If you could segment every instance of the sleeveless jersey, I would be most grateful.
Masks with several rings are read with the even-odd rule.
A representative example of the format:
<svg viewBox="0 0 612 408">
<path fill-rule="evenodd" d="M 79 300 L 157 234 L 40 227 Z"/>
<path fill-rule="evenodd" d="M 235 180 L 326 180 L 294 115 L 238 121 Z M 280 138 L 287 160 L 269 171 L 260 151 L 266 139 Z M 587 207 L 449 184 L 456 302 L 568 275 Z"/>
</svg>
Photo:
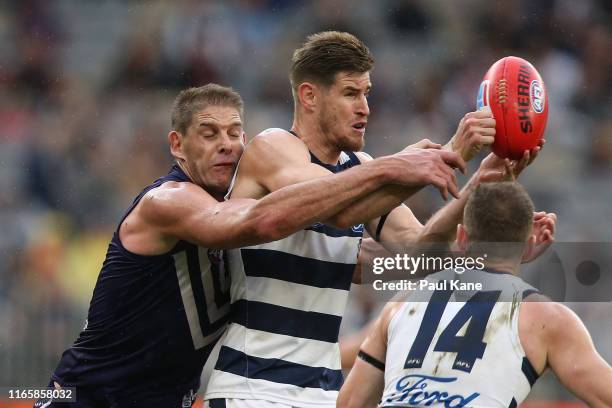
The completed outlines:
<svg viewBox="0 0 612 408">
<path fill-rule="evenodd" d="M 223 338 L 218 360 L 207 388 L 205 399 L 226 398 L 265 400 L 300 407 L 334 407 L 343 379 L 341 370 L 338 338 L 341 319 L 344 312 L 363 233 L 363 224 L 344 230 L 317 223 L 284 239 L 265 244 L 229 251 L 228 260 L 232 276 L 232 310 L 230 326 Z M 311 153 L 311 161 L 336 173 L 361 163 L 355 154 L 343 152 L 337 165 L 323 164 Z"/>
<path fill-rule="evenodd" d="M 110 242 L 104 263 L 96 283 L 88 314 L 86 325 L 71 348 L 64 352 L 52 378 L 63 386 L 88 387 L 104 387 L 109 393 L 129 391 L 138 388 L 137 384 L 144 384 L 148 387 L 177 387 L 198 381 L 204 365 L 216 341 L 225 329 L 229 310 L 229 277 L 224 267 L 223 252 L 211 250 L 181 241 L 168 253 L 154 256 L 144 256 L 131 253 L 121 244 L 118 227 Z M 170 172 L 147 187 L 137 196 L 119 224 L 121 224 L 147 192 L 169 181 L 191 182 L 179 166 L 175 165 Z"/>
<path fill-rule="evenodd" d="M 526 356 L 520 342 L 518 330 L 518 319 L 521 302 L 528 295 L 538 291 L 514 275 L 491 271 L 469 270 L 459 276 L 450 271 L 443 271 L 430 276 L 427 281 L 437 284 L 428 290 L 411 292 L 407 300 L 398 310 L 389 323 L 385 375 L 385 387 L 380 407 L 472 407 L 476 408 L 515 407 L 525 399 L 538 376 Z M 465 283 L 482 282 L 482 290 L 477 291 L 454 287 L 450 281 Z"/>
</svg>

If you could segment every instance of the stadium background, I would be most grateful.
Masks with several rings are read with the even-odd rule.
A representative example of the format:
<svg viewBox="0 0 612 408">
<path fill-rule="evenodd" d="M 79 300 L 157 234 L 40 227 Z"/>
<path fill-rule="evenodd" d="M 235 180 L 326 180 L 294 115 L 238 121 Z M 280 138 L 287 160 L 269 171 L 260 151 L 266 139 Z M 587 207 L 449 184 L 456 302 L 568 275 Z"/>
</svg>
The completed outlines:
<svg viewBox="0 0 612 408">
<path fill-rule="evenodd" d="M 549 89 L 550 113 L 546 147 L 540 157 L 521 178 L 539 208 L 558 213 L 558 242 L 612 242 L 612 91 L 612 3 L 601 0 L 492 1 L 488 0 L 340 1 L 247 0 L 235 1 L 145 1 L 7 0 L 0 2 L 0 252 L 0 386 L 44 386 L 62 351 L 71 344 L 84 322 L 91 293 L 109 239 L 122 212 L 139 189 L 167 170 L 171 162 L 166 140 L 171 102 L 181 88 L 213 81 L 235 87 L 246 102 L 246 131 L 251 137 L 266 128 L 291 126 L 292 102 L 287 74 L 291 52 L 308 34 L 324 29 L 347 30 L 366 41 L 376 58 L 366 150 L 375 157 L 394 152 L 424 137 L 443 143 L 449 139 L 463 113 L 474 109 L 476 92 L 486 68 L 505 55 L 518 55 L 531 61 L 541 73 Z M 612 362 L 612 307 L 610 302 L 571 305 L 582 316 L 604 358 Z M 356 329 L 375 314 L 376 306 L 363 291 L 355 291 L 343 330 Z M 572 400 L 549 374 L 535 387 L 531 400 Z M 429 188 L 409 203 L 422 221 L 443 203 L 436 192 Z"/>
</svg>

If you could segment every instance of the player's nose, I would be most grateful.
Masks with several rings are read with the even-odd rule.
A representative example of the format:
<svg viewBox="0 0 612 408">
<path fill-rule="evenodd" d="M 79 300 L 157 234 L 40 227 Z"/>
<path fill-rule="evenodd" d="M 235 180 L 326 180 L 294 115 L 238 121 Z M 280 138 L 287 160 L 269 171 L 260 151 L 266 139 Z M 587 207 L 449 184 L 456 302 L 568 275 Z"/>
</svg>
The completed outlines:
<svg viewBox="0 0 612 408">
<path fill-rule="evenodd" d="M 220 153 L 229 154 L 233 151 L 234 148 L 232 139 L 229 135 L 225 133 L 220 139 L 219 147 L 219 151 Z"/>
<path fill-rule="evenodd" d="M 356 113 L 363 116 L 369 116 L 370 112 L 369 106 L 366 95 L 362 95 L 359 99 L 359 101 L 356 107 Z"/>
</svg>

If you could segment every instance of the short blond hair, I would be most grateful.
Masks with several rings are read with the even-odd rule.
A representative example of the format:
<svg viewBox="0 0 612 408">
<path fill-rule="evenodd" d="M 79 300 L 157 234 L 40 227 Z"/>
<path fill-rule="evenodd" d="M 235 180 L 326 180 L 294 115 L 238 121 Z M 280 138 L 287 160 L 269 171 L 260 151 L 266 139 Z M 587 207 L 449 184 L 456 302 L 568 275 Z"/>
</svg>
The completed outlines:
<svg viewBox="0 0 612 408">
<path fill-rule="evenodd" d="M 236 91 L 231 88 L 212 83 L 203 86 L 189 88 L 181 91 L 174 101 L 171 117 L 171 123 L 172 129 L 182 134 L 186 134 L 187 130 L 191 123 L 194 114 L 208 106 L 227 106 L 234 107 L 238 112 L 242 120 L 244 106 L 242 98 Z"/>
</svg>

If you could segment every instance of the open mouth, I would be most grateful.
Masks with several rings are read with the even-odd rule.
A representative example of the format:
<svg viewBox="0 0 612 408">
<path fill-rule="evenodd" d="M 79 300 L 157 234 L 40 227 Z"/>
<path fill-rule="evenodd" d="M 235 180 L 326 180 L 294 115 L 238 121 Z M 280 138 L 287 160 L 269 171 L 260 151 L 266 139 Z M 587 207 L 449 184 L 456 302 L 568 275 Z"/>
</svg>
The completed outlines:
<svg viewBox="0 0 612 408">
<path fill-rule="evenodd" d="M 360 123 L 353 124 L 352 127 L 357 130 L 360 131 L 364 131 L 366 127 L 366 122 L 358 122 Z"/>
</svg>

